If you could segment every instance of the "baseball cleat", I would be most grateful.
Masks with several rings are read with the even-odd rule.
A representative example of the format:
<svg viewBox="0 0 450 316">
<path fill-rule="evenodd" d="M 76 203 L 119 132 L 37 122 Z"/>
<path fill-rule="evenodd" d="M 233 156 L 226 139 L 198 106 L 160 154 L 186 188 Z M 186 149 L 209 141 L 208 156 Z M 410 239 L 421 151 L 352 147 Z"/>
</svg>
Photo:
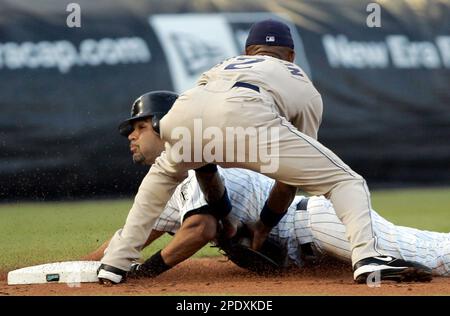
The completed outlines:
<svg viewBox="0 0 450 316">
<path fill-rule="evenodd" d="M 368 277 L 378 272 L 379 280 L 388 280 L 400 282 L 429 282 L 432 278 L 432 273 L 431 269 L 419 263 L 395 258 L 388 256 L 381 256 L 377 257 L 372 257 L 361 260 L 354 265 L 354 279 L 358 284 L 366 283 Z"/>
<path fill-rule="evenodd" d="M 99 283 L 107 286 L 111 286 L 115 284 L 117 284 L 121 282 L 125 279 L 126 273 L 126 271 L 105 264 L 101 264 L 97 272 L 98 280 L 99 278 Z"/>
<path fill-rule="evenodd" d="M 130 270 L 127 274 L 127 278 L 137 279 L 138 278 L 142 277 L 140 269 L 141 265 L 141 264 L 136 262 L 132 264 Z"/>
</svg>

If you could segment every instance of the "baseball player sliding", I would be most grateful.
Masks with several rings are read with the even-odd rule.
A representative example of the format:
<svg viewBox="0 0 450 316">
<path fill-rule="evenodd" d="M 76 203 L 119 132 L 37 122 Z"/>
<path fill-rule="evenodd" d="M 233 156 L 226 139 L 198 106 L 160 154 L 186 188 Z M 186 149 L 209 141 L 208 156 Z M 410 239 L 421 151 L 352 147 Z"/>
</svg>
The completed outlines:
<svg viewBox="0 0 450 316">
<path fill-rule="evenodd" d="M 137 275 L 154 277 L 188 258 L 207 243 L 215 240 L 217 232 L 215 218 L 210 214 L 205 214 L 200 211 L 208 206 L 193 171 L 177 188 L 153 227 L 145 245 L 147 246 L 166 232 L 175 235 L 168 245 L 139 266 Z M 287 257 L 283 262 L 301 267 L 305 257 L 312 258 L 327 255 L 349 262 L 351 258 L 351 247 L 345 235 L 345 227 L 337 217 L 330 201 L 321 196 L 306 197 L 297 196 L 280 222 L 272 229 L 268 238 L 282 246 Z M 427 266 L 435 276 L 450 276 L 450 234 L 424 231 L 393 225 L 372 210 L 371 214 L 379 241 L 379 247 L 391 256 L 405 260 L 412 260 Z M 133 107 L 133 113 L 139 113 L 123 123 L 121 133 L 129 138 L 134 161 L 150 166 L 163 150 L 162 142 L 151 124 L 155 113 L 163 113 L 168 111 L 176 95 L 169 92 L 152 92 L 139 98 Z M 260 174 L 244 169 L 219 169 L 219 173 L 228 192 L 233 207 L 228 216 L 230 222 L 250 225 L 259 219 L 260 212 L 274 184 L 274 180 Z M 99 260 L 108 244 L 106 243 L 84 259 Z M 313 249 L 313 254 L 304 252 Z"/>
<path fill-rule="evenodd" d="M 246 45 L 246 55 L 228 59 L 203 74 L 196 87 L 180 95 L 172 108 L 159 122 L 160 135 L 165 144 L 165 150 L 152 166 L 140 187 L 123 229 L 114 235 L 102 260 L 98 275 L 99 279 L 119 283 L 130 268 L 132 263 L 140 258 L 140 251 L 156 221 L 178 185 L 188 176 L 188 170 L 203 168 L 212 163 L 225 167 L 238 167 L 255 171 L 276 180 L 262 208 L 259 219 L 253 227 L 253 246 L 256 250 L 286 213 L 294 198 L 297 187 L 312 195 L 323 195 L 331 201 L 338 217 L 345 226 L 346 238 L 350 243 L 355 282 L 364 282 L 372 272 L 379 272 L 381 279 L 402 279 L 406 273 L 410 279 L 420 281 L 429 269 L 421 264 L 390 255 L 386 250 L 381 248 L 371 211 L 370 195 L 365 181 L 330 150 L 311 137 L 301 131 L 302 115 L 308 107 L 315 108 L 315 104 L 320 103 L 320 95 L 300 68 L 292 63 L 279 58 L 283 56 L 293 57 L 293 42 L 288 27 L 282 23 L 270 20 L 255 24 L 251 29 Z M 209 197 L 208 187 L 219 187 L 220 178 L 213 168 L 208 168 L 206 174 L 213 174 L 199 183 L 206 195 L 209 207 L 219 210 L 220 217 L 225 217 L 230 209 L 230 200 L 226 188 L 218 201 Z M 230 138 L 230 131 L 254 131 L 250 136 L 244 133 L 232 133 Z"/>
</svg>

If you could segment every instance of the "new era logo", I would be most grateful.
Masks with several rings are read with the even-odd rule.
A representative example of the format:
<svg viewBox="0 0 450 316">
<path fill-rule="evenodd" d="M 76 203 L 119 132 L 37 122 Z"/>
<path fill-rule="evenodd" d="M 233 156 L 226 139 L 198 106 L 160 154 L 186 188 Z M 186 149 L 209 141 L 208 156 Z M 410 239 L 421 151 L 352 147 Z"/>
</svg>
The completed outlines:
<svg viewBox="0 0 450 316">
<path fill-rule="evenodd" d="M 266 36 L 266 42 L 275 42 L 275 36 Z"/>
</svg>

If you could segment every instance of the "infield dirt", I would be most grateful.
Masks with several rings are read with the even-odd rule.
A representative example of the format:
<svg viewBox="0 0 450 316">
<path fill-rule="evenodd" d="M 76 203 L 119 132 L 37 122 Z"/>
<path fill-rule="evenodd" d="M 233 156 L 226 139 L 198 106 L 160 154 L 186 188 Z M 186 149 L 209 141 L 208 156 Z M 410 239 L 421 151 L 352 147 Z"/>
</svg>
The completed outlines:
<svg viewBox="0 0 450 316">
<path fill-rule="evenodd" d="M 364 284 L 359 286 L 353 282 L 351 269 L 346 265 L 334 262 L 324 262 L 317 266 L 300 269 L 292 269 L 282 275 L 270 276 L 259 276 L 246 271 L 236 266 L 222 257 L 214 258 L 190 259 L 171 270 L 153 279 L 130 280 L 125 283 L 109 287 L 94 283 L 83 283 L 78 287 L 72 287 L 66 284 L 20 285 L 7 286 L 6 273 L 2 273 L 0 279 L 0 295 L 17 295 L 21 296 L 36 295 L 154 295 L 237 295 L 241 296 L 276 295 L 380 295 L 450 295 L 450 278 L 436 277 L 429 283 L 398 283 L 392 282 L 382 283 L 380 287 L 370 287 Z"/>
</svg>

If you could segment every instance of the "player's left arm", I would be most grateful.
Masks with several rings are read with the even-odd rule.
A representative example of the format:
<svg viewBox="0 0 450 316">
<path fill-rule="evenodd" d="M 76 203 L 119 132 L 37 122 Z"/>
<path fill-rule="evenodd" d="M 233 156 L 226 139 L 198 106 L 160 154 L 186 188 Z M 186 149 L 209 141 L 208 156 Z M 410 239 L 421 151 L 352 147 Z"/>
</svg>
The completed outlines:
<svg viewBox="0 0 450 316">
<path fill-rule="evenodd" d="M 137 268 L 133 273 L 133 277 L 137 278 L 144 277 L 155 277 L 194 255 L 199 250 L 215 237 L 217 229 L 217 221 L 215 217 L 209 214 L 194 214 L 185 218 L 180 228 L 168 244 L 163 249 L 158 251 Z"/>
<path fill-rule="evenodd" d="M 206 214 L 196 214 L 185 218 L 180 228 L 171 240 L 161 252 L 161 256 L 166 264 L 172 267 L 187 259 L 193 255 L 204 246 L 215 238 L 217 230 L 217 220 L 212 215 Z"/>
<path fill-rule="evenodd" d="M 204 166 L 195 170 L 196 179 L 199 186 L 211 210 L 211 215 L 215 216 L 217 219 L 221 219 L 227 216 L 231 210 L 231 203 L 229 199 L 227 191 L 218 171 L 216 164 L 208 164 Z"/>
<path fill-rule="evenodd" d="M 224 182 L 219 173 L 216 165 L 212 164 L 209 164 L 195 170 L 196 179 L 202 193 L 210 208 L 210 214 L 214 216 L 216 219 L 221 221 L 224 235 L 230 237 L 235 233 L 236 229 L 232 223 L 228 220 L 227 215 L 231 212 L 232 206 Z"/>
<path fill-rule="evenodd" d="M 217 218 L 213 215 L 214 211 L 202 193 L 201 189 L 196 177 L 192 176 L 186 181 L 182 185 L 175 194 L 175 203 L 172 207 L 177 210 L 178 220 L 181 224 L 174 236 L 167 245 L 149 258 L 133 272 L 135 277 L 155 277 L 194 255 L 200 249 L 216 237 L 218 223 Z M 215 177 L 219 175 L 214 172 L 209 172 L 209 168 L 205 168 L 207 180 L 216 181 Z M 211 187 L 207 187 L 205 191 L 211 191 Z M 220 184 L 222 181 L 219 176 Z"/>
<path fill-rule="evenodd" d="M 289 207 L 293 201 L 297 192 L 297 188 L 293 186 L 277 181 L 276 181 L 273 187 L 260 215 L 260 219 L 253 225 L 249 226 L 253 233 L 252 246 L 254 250 L 260 249 L 273 227 L 277 225 L 282 218 L 286 213 Z"/>
</svg>

